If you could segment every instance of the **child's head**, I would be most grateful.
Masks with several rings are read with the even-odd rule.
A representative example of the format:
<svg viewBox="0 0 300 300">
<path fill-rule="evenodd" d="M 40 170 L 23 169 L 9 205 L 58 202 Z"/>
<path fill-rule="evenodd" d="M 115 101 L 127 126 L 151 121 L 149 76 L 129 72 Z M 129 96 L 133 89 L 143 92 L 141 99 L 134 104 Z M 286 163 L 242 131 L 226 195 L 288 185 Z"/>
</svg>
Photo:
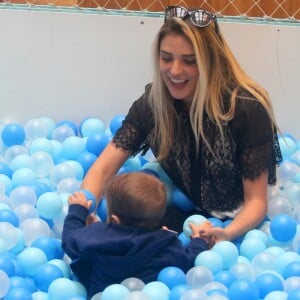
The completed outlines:
<svg viewBox="0 0 300 300">
<path fill-rule="evenodd" d="M 157 227 L 166 210 L 166 190 L 164 185 L 160 180 L 153 176 L 142 172 L 133 172 L 114 176 L 107 186 L 105 196 L 106 196 L 108 216 L 108 222 L 112 222 L 112 216 L 117 216 L 121 224 L 141 227 L 151 229 L 153 229 Z"/>
</svg>

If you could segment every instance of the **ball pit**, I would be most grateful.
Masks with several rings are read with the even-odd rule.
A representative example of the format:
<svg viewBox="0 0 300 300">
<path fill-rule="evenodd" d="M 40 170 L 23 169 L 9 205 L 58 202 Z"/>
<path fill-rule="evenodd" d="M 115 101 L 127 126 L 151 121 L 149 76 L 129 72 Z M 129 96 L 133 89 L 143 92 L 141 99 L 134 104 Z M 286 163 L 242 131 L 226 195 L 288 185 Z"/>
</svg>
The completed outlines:
<svg viewBox="0 0 300 300">
<path fill-rule="evenodd" d="M 121 125 L 125 115 L 116 115 L 106 127 L 102 120 L 94 117 L 84 119 L 79 125 L 69 119 L 56 122 L 49 117 L 34 118 L 23 125 L 18 123 L 0 123 L 0 299 L 7 300 L 85 300 L 87 296 L 84 288 L 77 280 L 70 268 L 70 258 L 66 256 L 61 247 L 61 234 L 63 222 L 68 210 L 67 197 L 80 188 L 80 183 L 91 165 Z M 278 166 L 278 183 L 269 189 L 268 209 L 265 221 L 255 229 L 251 230 L 238 240 L 219 242 L 211 249 L 198 254 L 193 267 L 186 273 L 173 266 L 162 269 L 155 281 L 146 284 L 137 278 L 126 278 L 122 283 L 117 282 L 94 296 L 92 300 L 116 299 L 121 300 L 191 300 L 195 299 L 230 300 L 296 300 L 300 298 L 300 142 L 294 137 L 287 133 L 279 138 L 285 160 Z M 193 204 L 174 184 L 153 158 L 149 151 L 142 157 L 138 155 L 127 160 L 119 172 L 143 171 L 159 177 L 166 185 L 168 193 L 168 203 L 186 211 L 194 208 Z M 178 238 L 184 245 L 189 243 L 190 221 L 198 225 L 207 219 L 200 215 L 193 215 L 186 219 Z M 104 198 L 96 211 L 101 220 L 106 220 L 106 202 Z M 231 221 L 224 222 L 215 218 L 209 218 L 213 226 L 226 227 Z M 91 212 L 95 209 L 95 199 L 88 191 L 82 190 L 92 202 Z"/>
</svg>

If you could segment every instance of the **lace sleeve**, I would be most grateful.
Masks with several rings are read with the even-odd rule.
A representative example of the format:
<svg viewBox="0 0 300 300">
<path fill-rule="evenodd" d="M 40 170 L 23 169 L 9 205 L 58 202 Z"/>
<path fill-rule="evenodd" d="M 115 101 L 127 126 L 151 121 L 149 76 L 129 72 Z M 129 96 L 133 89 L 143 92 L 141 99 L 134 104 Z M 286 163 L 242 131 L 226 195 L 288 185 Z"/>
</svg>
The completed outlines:
<svg viewBox="0 0 300 300">
<path fill-rule="evenodd" d="M 242 173 L 245 178 L 252 179 L 256 178 L 264 171 L 268 170 L 268 184 L 276 184 L 276 167 L 282 159 L 279 145 L 276 131 L 264 107 L 258 102 L 254 100 L 246 100 L 241 109 L 241 113 L 239 114 L 238 121 L 240 128 L 238 143 L 238 147 L 240 155 L 240 162 Z"/>
<path fill-rule="evenodd" d="M 147 101 L 148 94 L 146 90 L 145 94 L 133 103 L 122 125 L 116 133 L 112 140 L 116 147 L 121 148 L 124 150 L 129 151 L 131 155 L 135 155 L 141 151 L 146 152 L 149 148 L 148 137 L 153 125 L 153 116 Z"/>
</svg>

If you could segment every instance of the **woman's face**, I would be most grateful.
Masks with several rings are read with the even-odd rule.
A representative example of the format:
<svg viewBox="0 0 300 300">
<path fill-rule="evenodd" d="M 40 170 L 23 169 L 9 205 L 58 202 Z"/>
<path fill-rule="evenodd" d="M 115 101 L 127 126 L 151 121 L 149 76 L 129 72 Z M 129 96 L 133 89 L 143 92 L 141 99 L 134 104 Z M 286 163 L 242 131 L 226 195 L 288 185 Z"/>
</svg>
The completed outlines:
<svg viewBox="0 0 300 300">
<path fill-rule="evenodd" d="M 173 34 L 168 34 L 162 40 L 160 46 L 160 53 L 159 64 L 161 73 L 164 81 L 171 95 L 176 99 L 183 100 L 188 107 L 190 107 L 196 87 L 199 75 L 199 74 L 193 47 L 189 41 L 181 35 Z"/>
</svg>

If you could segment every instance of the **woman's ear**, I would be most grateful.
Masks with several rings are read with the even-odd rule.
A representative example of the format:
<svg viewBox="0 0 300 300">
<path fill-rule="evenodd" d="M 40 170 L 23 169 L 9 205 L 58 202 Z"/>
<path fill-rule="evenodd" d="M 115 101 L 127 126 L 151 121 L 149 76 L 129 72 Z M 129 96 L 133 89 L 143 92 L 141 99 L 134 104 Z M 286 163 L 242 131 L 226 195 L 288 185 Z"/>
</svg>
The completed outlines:
<svg viewBox="0 0 300 300">
<path fill-rule="evenodd" d="M 110 216 L 109 221 L 111 223 L 116 224 L 120 224 L 121 222 L 120 223 L 120 219 L 116 214 L 115 216 L 114 214 Z"/>
</svg>

